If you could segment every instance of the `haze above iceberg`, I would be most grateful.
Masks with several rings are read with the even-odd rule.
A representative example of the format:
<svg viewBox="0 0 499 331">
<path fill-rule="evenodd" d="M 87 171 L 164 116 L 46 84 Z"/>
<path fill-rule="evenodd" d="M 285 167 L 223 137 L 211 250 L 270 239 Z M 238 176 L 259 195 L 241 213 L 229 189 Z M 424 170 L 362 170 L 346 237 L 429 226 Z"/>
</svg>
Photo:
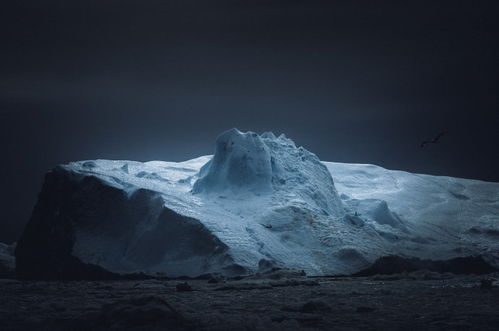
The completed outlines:
<svg viewBox="0 0 499 331">
<path fill-rule="evenodd" d="M 17 246 L 18 271 L 27 277 L 74 278 L 75 269 L 86 273 L 92 265 L 114 273 L 137 273 L 196 276 L 208 272 L 231 275 L 252 273 L 272 267 L 296 269 L 315 275 L 353 273 L 367 266 L 379 257 L 392 254 L 402 256 L 438 259 L 472 255 L 484 255 L 496 265 L 499 257 L 499 184 L 463 179 L 413 174 L 401 171 L 390 171 L 374 165 L 348 164 L 321 162 L 316 155 L 296 145 L 284 135 L 245 133 L 232 129 L 217 137 L 215 156 L 204 156 L 184 162 L 144 162 L 104 160 L 81 161 L 59 166 L 47 174 L 43 189 L 30 221 Z"/>
</svg>

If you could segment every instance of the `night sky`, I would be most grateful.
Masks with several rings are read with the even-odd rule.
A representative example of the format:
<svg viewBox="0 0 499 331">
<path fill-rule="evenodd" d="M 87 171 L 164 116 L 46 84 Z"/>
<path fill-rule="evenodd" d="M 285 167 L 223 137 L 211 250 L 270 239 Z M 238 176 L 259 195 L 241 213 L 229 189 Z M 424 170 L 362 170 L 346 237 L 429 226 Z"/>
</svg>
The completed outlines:
<svg viewBox="0 0 499 331">
<path fill-rule="evenodd" d="M 17 239 L 29 217 L 42 183 L 44 173 L 59 163 L 96 158 L 179 161 L 212 153 L 217 133 L 232 127 L 260 132 L 284 133 L 326 161 L 378 164 L 386 168 L 433 174 L 499 181 L 499 34 L 499 1 L 341 1 L 287 0 L 275 1 L 109 0 L 13 1 L 2 3 L 0 11 L 0 100 L 1 192 L 0 241 L 11 242 Z M 419 148 L 420 141 L 432 138 L 441 131 L 447 131 L 440 144 Z"/>
</svg>

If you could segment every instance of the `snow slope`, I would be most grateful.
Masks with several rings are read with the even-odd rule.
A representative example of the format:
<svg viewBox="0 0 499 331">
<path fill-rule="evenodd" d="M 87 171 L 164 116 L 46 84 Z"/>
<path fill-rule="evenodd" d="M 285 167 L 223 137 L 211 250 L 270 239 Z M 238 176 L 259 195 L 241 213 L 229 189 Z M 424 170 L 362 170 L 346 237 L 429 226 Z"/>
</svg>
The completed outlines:
<svg viewBox="0 0 499 331">
<path fill-rule="evenodd" d="M 85 264 L 96 265 L 113 272 L 124 273 L 140 272 L 195 276 L 207 272 L 230 274 L 250 273 L 274 266 L 304 270 L 309 274 L 338 274 L 354 272 L 368 265 L 380 256 L 391 254 L 437 259 L 485 253 L 492 262 L 499 260 L 499 183 L 422 175 L 387 170 L 373 165 L 347 164 L 322 162 L 314 155 L 282 135 L 242 133 L 234 129 L 219 135 L 214 156 L 205 156 L 179 163 L 158 161 L 144 162 L 104 160 L 80 161 L 60 166 L 49 173 L 31 221 L 18 244 L 18 270 L 35 273 L 26 261 L 54 259 L 35 251 L 39 244 L 54 246 L 54 242 L 64 241 L 63 249 L 56 245 L 52 252 L 65 252 Z M 53 228 L 44 232 L 50 239 L 40 239 L 45 228 Z"/>
<path fill-rule="evenodd" d="M 449 177 L 414 174 L 402 171 L 388 170 L 374 165 L 362 164 L 348 164 L 324 162 L 335 178 L 336 185 L 345 204 L 352 206 L 353 211 L 357 205 L 360 215 L 373 219 L 373 208 L 364 208 L 372 198 L 385 203 L 403 224 L 399 243 L 394 245 L 395 254 L 404 253 L 411 256 L 441 259 L 460 256 L 484 254 L 498 262 L 499 252 L 499 183 Z M 390 224 L 380 226 L 378 222 L 373 222 L 376 227 L 388 229 Z"/>
</svg>

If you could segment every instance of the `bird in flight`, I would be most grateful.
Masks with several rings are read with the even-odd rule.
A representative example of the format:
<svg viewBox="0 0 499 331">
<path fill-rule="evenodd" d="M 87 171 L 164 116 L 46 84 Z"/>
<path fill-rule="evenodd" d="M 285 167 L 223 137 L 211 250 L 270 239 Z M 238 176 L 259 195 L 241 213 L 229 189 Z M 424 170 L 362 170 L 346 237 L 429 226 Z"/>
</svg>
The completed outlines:
<svg viewBox="0 0 499 331">
<path fill-rule="evenodd" d="M 429 144 L 434 144 L 439 143 L 440 139 L 446 132 L 441 132 L 431 140 L 427 140 L 422 142 L 420 145 L 421 148 L 427 147 L 425 146 Z"/>
</svg>

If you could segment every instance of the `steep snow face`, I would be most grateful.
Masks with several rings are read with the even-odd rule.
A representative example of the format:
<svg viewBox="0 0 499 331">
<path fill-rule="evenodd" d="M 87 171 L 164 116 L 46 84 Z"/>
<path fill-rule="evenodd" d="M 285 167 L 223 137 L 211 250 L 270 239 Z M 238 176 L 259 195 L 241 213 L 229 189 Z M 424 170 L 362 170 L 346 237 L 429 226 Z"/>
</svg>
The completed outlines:
<svg viewBox="0 0 499 331">
<path fill-rule="evenodd" d="M 274 194 L 275 198 L 279 195 L 282 200 L 311 207 L 327 215 L 343 216 L 343 208 L 330 173 L 316 155 L 301 147 L 297 148 L 293 141 L 282 135 L 277 137 L 271 132 L 264 133 L 260 136 L 253 132 L 243 133 L 236 129 L 232 129 L 223 133 L 217 138 L 215 156 L 202 167 L 193 188 L 193 193 L 220 194 L 224 195 L 252 193 L 257 195 Z"/>
<path fill-rule="evenodd" d="M 218 136 L 216 143 L 215 157 L 202 167 L 199 174 L 199 178 L 194 185 L 193 192 L 198 193 L 204 192 L 237 193 L 241 191 L 245 192 L 249 191 L 257 193 L 266 193 L 272 189 L 272 177 L 271 154 L 269 149 L 260 136 L 252 132 L 243 133 L 236 129 L 231 129 Z"/>
<path fill-rule="evenodd" d="M 81 161 L 59 166 L 48 174 L 36 208 L 16 250 L 18 270 L 25 270 L 28 276 L 54 278 L 54 271 L 66 272 L 66 277 L 74 278 L 75 274 L 93 272 L 92 265 L 120 273 L 144 272 L 151 274 L 161 273 L 171 276 L 194 276 L 209 272 L 218 272 L 229 275 L 254 272 L 273 266 L 304 270 L 310 275 L 355 273 L 381 256 L 390 255 L 436 259 L 445 259 L 476 254 L 485 254 L 499 265 L 499 184 L 446 177 L 427 176 L 387 170 L 376 166 L 322 162 L 314 155 L 283 136 L 276 137 L 270 133 L 259 135 L 230 130 L 218 136 L 215 156 L 205 156 L 179 163 L 158 161 L 144 162 L 105 160 Z"/>
</svg>

